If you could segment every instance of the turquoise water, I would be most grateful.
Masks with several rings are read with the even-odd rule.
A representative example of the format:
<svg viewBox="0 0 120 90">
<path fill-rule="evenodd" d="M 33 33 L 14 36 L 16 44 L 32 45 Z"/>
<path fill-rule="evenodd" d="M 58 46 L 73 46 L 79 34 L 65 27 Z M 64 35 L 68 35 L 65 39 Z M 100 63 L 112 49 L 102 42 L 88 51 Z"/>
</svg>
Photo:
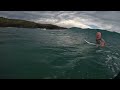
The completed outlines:
<svg viewBox="0 0 120 90">
<path fill-rule="evenodd" d="M 107 46 L 105 48 L 101 48 L 85 43 L 84 39 L 86 39 L 90 42 L 95 43 L 95 35 L 98 30 L 92 30 L 86 29 L 84 30 L 75 28 L 71 29 L 61 30 L 52 30 L 36 29 L 14 28 L 0 28 L 0 79 L 111 79 L 115 77 L 120 71 L 120 34 L 118 33 L 106 31 L 101 31 L 103 35 L 104 40 L 107 42 Z"/>
</svg>

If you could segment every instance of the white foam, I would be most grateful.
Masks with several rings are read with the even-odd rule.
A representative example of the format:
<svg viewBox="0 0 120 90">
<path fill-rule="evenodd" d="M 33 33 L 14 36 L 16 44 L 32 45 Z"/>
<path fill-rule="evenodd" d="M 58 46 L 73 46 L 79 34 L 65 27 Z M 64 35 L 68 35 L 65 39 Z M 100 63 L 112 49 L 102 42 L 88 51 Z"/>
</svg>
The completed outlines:
<svg viewBox="0 0 120 90">
<path fill-rule="evenodd" d="M 103 51 L 109 53 L 112 51 Z"/>
<path fill-rule="evenodd" d="M 85 42 L 91 45 L 97 45 L 94 43 L 88 42 L 88 41 L 84 39 Z"/>
<path fill-rule="evenodd" d="M 111 68 L 113 72 L 115 72 L 114 68 L 113 67 Z"/>
<path fill-rule="evenodd" d="M 102 52 L 104 50 L 96 50 L 96 53 Z"/>
</svg>

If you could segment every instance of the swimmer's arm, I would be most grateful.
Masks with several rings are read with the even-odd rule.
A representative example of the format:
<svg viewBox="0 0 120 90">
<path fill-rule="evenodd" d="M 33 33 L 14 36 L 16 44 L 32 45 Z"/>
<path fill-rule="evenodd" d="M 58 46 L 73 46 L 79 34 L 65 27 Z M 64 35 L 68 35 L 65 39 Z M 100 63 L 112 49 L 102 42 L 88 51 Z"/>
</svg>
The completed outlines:
<svg viewBox="0 0 120 90">
<path fill-rule="evenodd" d="M 103 38 L 102 41 L 100 45 L 102 46 L 100 47 L 104 47 L 106 44 L 106 43 Z"/>
<path fill-rule="evenodd" d="M 105 43 L 103 44 L 106 45 L 106 43 L 104 39 L 101 40 Z"/>
</svg>

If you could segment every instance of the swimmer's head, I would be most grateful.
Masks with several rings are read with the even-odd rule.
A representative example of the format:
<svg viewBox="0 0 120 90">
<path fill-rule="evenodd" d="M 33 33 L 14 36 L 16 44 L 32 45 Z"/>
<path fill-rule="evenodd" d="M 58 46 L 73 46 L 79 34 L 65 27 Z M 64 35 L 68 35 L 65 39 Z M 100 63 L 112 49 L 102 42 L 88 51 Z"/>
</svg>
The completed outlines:
<svg viewBox="0 0 120 90">
<path fill-rule="evenodd" d="M 97 32 L 96 35 L 96 39 L 101 39 L 101 35 L 102 37 L 101 32 Z"/>
</svg>

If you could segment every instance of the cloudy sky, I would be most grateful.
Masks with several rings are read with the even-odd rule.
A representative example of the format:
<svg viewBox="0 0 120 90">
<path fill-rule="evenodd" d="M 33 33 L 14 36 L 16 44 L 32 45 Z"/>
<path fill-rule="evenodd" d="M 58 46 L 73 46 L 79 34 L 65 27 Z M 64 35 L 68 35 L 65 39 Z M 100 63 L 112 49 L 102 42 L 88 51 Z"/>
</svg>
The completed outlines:
<svg viewBox="0 0 120 90">
<path fill-rule="evenodd" d="M 10 18 L 22 19 L 36 22 L 41 23 L 46 23 L 53 24 L 64 27 L 72 27 L 89 28 L 96 28 L 103 29 L 111 31 L 119 32 L 120 34 L 120 11 L 0 11 L 0 16 Z"/>
</svg>

